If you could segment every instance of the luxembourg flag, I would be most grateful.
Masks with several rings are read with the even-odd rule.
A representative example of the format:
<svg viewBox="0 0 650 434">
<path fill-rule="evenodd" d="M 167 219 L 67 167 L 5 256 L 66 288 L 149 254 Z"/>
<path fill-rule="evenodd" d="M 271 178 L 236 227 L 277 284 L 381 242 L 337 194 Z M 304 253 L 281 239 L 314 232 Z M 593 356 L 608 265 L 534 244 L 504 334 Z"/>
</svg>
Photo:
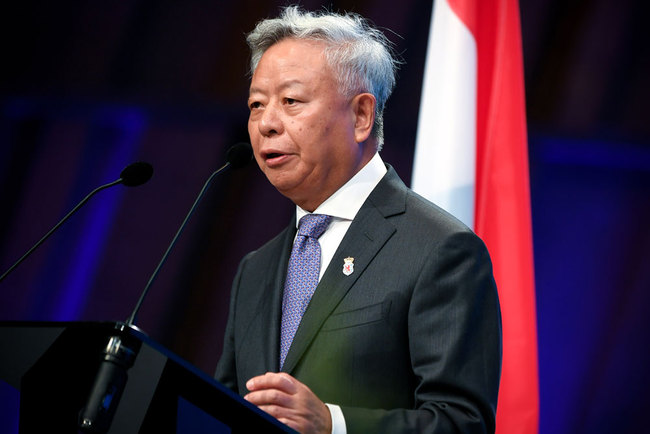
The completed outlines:
<svg viewBox="0 0 650 434">
<path fill-rule="evenodd" d="M 535 299 L 525 109 L 519 10 L 517 0 L 437 0 L 434 5 L 424 78 L 413 172 L 413 189 L 455 215 L 475 231 L 485 242 L 491 254 L 501 304 L 503 325 L 503 365 L 497 412 L 497 433 L 538 433 L 539 411 Z"/>
</svg>

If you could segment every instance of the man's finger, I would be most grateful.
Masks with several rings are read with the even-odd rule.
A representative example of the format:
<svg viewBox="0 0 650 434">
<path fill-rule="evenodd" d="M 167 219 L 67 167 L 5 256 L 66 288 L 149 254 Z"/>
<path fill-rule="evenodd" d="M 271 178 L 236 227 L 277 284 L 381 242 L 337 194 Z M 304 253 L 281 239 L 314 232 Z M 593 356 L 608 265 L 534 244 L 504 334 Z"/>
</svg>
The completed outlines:
<svg viewBox="0 0 650 434">
<path fill-rule="evenodd" d="M 266 389 L 277 389 L 290 394 L 296 393 L 297 387 L 292 377 L 285 373 L 267 373 L 263 375 L 251 378 L 246 384 L 247 389 L 250 391 L 254 391 Z"/>
<path fill-rule="evenodd" d="M 260 389 L 262 390 L 253 391 L 243 397 L 245 399 L 253 404 L 258 406 L 269 405 L 274 405 L 282 407 L 292 407 L 292 396 L 278 389 Z"/>
</svg>

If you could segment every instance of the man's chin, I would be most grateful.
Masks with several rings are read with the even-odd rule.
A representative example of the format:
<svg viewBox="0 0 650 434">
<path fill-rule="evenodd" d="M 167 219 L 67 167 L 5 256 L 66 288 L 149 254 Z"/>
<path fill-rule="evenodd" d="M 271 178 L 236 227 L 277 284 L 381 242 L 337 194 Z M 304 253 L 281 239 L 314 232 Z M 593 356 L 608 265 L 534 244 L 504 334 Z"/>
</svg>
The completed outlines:
<svg viewBox="0 0 650 434">
<path fill-rule="evenodd" d="M 299 206 L 307 211 L 313 211 L 313 209 L 310 209 L 311 205 L 311 202 L 314 198 L 292 185 L 291 186 L 284 183 L 274 183 L 269 177 L 269 180 L 278 192 L 290 200 L 295 204 Z"/>
<path fill-rule="evenodd" d="M 281 194 L 289 199 L 293 202 L 296 203 L 296 201 L 300 201 L 299 195 L 296 193 L 294 189 L 283 188 L 276 186 L 275 185 L 276 190 Z"/>
</svg>

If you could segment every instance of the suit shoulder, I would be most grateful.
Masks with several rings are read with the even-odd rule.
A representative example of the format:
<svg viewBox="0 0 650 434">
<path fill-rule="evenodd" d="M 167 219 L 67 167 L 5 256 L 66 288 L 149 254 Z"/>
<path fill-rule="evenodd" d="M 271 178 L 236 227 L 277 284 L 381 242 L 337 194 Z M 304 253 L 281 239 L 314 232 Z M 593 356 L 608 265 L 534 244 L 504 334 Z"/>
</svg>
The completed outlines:
<svg viewBox="0 0 650 434">
<path fill-rule="evenodd" d="M 287 238 L 292 236 L 292 226 L 287 226 L 286 228 L 270 240 L 257 249 L 250 252 L 243 258 L 242 262 L 253 261 L 269 261 L 277 258 L 278 253 L 282 251 L 287 242 Z"/>
<path fill-rule="evenodd" d="M 474 234 L 472 230 L 450 213 L 408 188 L 406 198 L 405 216 L 407 221 L 412 222 L 409 224 L 418 224 L 436 231 L 437 232 L 443 232 L 448 234 L 457 233 L 469 233 Z"/>
<path fill-rule="evenodd" d="M 444 233 L 448 234 L 455 233 L 473 233 L 468 227 L 455 217 L 432 202 L 426 199 L 406 186 L 391 166 L 387 164 L 388 172 L 368 198 L 368 202 L 372 204 L 384 217 L 395 222 L 395 224 L 406 224 L 413 225 L 411 229 L 415 231 L 421 228 L 425 234 L 430 234 L 432 230 L 438 234 Z"/>
</svg>

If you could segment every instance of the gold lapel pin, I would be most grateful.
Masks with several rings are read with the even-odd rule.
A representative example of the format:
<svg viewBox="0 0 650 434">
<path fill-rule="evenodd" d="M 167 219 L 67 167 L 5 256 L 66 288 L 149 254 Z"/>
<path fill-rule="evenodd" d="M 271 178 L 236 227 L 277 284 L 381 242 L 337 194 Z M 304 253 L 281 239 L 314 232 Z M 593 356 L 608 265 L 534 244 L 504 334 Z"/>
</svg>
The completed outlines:
<svg viewBox="0 0 650 434">
<path fill-rule="evenodd" d="M 348 276 L 352 274 L 354 270 L 354 258 L 352 257 L 348 257 L 344 259 L 343 271 L 342 269 L 342 271 L 344 275 Z"/>
</svg>

